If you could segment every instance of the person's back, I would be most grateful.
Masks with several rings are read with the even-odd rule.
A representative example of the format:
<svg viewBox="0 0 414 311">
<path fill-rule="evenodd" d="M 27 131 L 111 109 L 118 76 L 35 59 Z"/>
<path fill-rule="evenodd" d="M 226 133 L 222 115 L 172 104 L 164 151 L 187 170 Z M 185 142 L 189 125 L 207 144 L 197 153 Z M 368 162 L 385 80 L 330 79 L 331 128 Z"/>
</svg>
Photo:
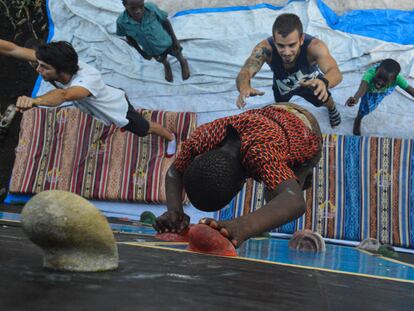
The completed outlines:
<svg viewBox="0 0 414 311">
<path fill-rule="evenodd" d="M 128 103 L 126 99 L 125 94 L 122 90 L 106 85 L 103 80 L 100 72 L 92 66 L 82 62 L 78 62 L 79 70 L 74 74 L 69 82 L 65 84 L 58 82 L 54 82 L 58 88 L 65 89 L 76 86 L 80 86 L 86 88 L 92 95 L 74 101 L 74 104 L 80 109 L 91 114 L 101 120 L 104 124 L 109 125 L 113 123 L 119 127 L 124 127 L 128 122 L 126 116 L 128 109 Z"/>
<path fill-rule="evenodd" d="M 248 111 L 244 113 L 219 119 L 198 127 L 182 145 L 179 154 L 166 175 L 167 212 L 156 219 L 155 229 L 160 232 L 175 232 L 184 230 L 188 226 L 189 218 L 183 211 L 181 194 L 185 190 L 192 204 L 198 209 L 211 212 L 224 208 L 239 191 L 249 176 L 265 184 L 266 204 L 257 211 L 233 220 L 217 222 L 209 219 L 203 222 L 218 230 L 237 247 L 246 239 L 276 227 L 300 216 L 306 210 L 302 190 L 308 184 L 313 168 L 321 157 L 322 139 L 317 121 L 310 113 L 296 105 L 284 103 Z"/>
</svg>

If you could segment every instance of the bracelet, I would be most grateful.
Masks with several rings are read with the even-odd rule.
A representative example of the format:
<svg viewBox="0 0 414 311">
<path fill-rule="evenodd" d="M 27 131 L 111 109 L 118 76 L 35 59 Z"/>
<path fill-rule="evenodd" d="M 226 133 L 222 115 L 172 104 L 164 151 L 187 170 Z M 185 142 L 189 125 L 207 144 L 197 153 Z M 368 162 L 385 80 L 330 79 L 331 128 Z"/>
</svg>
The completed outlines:
<svg viewBox="0 0 414 311">
<path fill-rule="evenodd" d="M 329 87 L 329 79 L 328 81 L 325 77 L 321 76 L 321 77 L 316 78 L 320 80 L 325 84 L 327 90 Z"/>
</svg>

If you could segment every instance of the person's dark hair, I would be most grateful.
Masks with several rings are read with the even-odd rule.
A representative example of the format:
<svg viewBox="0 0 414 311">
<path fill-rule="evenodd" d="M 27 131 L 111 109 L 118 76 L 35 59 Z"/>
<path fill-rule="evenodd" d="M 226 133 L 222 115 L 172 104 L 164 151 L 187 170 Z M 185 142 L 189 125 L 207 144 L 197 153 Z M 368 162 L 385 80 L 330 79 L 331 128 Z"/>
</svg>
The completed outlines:
<svg viewBox="0 0 414 311">
<path fill-rule="evenodd" d="M 220 147 L 210 151 L 195 158 L 185 171 L 183 177 L 184 187 L 189 198 L 192 204 L 197 208 L 204 211 L 216 211 L 222 208 L 230 202 L 235 195 L 239 192 L 243 185 L 246 177 L 245 172 L 240 159 L 240 148 L 241 144 L 239 136 L 237 132 L 230 124 L 227 128 L 227 135 L 223 140 Z"/>
<path fill-rule="evenodd" d="M 245 178 L 243 169 L 239 161 L 224 151 L 219 149 L 215 149 L 204 154 L 198 157 L 189 165 L 184 174 L 183 178 L 185 190 L 192 204 L 197 208 L 203 211 L 216 211 L 222 208 L 229 203 L 232 199 L 240 190 L 243 184 Z"/>
<path fill-rule="evenodd" d="M 38 47 L 36 53 L 36 58 L 52 66 L 59 72 L 64 72 L 72 75 L 76 73 L 79 69 L 78 64 L 78 56 L 76 52 L 70 43 L 65 41 L 60 41 L 56 42 L 52 42 Z"/>
<path fill-rule="evenodd" d="M 380 67 L 381 68 L 389 74 L 395 76 L 395 77 L 400 73 L 401 69 L 401 68 L 400 64 L 396 61 L 392 59 L 383 59 L 380 64 L 377 68 L 377 71 Z"/>
<path fill-rule="evenodd" d="M 282 37 L 286 37 L 290 34 L 295 30 L 297 30 L 299 34 L 299 36 L 302 36 L 303 32 L 303 27 L 302 23 L 300 19 L 297 15 L 289 13 L 285 13 L 278 16 L 275 21 L 272 28 L 272 32 L 273 36 L 276 33 L 280 34 Z"/>
</svg>

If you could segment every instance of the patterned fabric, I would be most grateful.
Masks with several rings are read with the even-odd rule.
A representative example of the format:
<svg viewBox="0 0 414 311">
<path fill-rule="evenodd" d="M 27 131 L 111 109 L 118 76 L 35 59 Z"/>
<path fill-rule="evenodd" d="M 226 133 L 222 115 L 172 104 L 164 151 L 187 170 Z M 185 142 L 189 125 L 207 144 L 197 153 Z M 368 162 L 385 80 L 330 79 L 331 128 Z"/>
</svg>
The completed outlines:
<svg viewBox="0 0 414 311">
<path fill-rule="evenodd" d="M 21 129 L 11 181 L 10 192 L 29 194 L 55 189 L 70 191 L 89 199 L 139 201 L 153 203 L 165 202 L 165 191 L 164 182 L 166 171 L 175 158 L 165 158 L 166 141 L 159 136 L 151 135 L 141 138 L 129 132 L 122 133 L 116 126 L 106 126 L 95 118 L 76 109 L 61 109 L 32 109 L 24 113 L 21 125 Z M 197 116 L 193 113 L 180 113 L 142 110 L 141 112 L 146 119 L 159 123 L 177 134 L 177 142 L 179 146 L 190 134 L 195 128 Z"/>
<path fill-rule="evenodd" d="M 325 135 L 324 139 L 322 159 L 314 170 L 313 187 L 304 194 L 306 199 L 307 209 L 306 213 L 298 219 L 274 230 L 275 232 L 292 233 L 297 230 L 310 229 L 318 232 L 323 236 L 328 238 L 359 241 L 369 237 L 378 239 L 380 242 L 408 248 L 414 248 L 414 140 L 368 137 Z M 263 204 L 263 186 L 257 182 L 249 181 L 235 199 L 224 209 L 217 213 L 217 219 L 224 220 L 241 216 L 260 208 Z"/>
<path fill-rule="evenodd" d="M 388 88 L 385 92 L 369 92 L 365 93 L 361 100 L 359 107 L 359 115 L 362 117 L 367 115 L 371 112 L 375 110 L 386 96 L 390 95 L 395 89 L 395 87 L 396 86 Z"/>
<path fill-rule="evenodd" d="M 218 147 L 226 135 L 228 125 L 232 125 L 238 131 L 241 141 L 241 151 L 242 163 L 252 178 L 264 182 L 269 189 L 273 189 L 281 182 L 296 177 L 292 171 L 292 167 L 310 160 L 318 153 L 320 146 L 320 138 L 298 118 L 294 114 L 279 106 L 274 105 L 259 109 L 251 110 L 241 114 L 219 119 L 203 125 L 196 129 L 189 139 L 184 143 L 175 163 L 176 168 L 183 173 L 186 168 L 196 156 Z"/>
</svg>

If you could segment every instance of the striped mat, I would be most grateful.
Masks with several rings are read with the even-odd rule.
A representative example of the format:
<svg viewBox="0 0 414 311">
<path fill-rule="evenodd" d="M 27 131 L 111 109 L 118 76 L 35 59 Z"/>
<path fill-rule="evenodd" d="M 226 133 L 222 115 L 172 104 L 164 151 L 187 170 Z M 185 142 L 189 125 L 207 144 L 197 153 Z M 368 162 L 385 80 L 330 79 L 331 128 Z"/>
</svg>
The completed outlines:
<svg viewBox="0 0 414 311">
<path fill-rule="evenodd" d="M 166 171 L 175 158 L 165 158 L 166 141 L 159 136 L 151 135 L 141 138 L 129 132 L 122 133 L 116 126 L 106 126 L 96 119 L 77 109 L 58 108 L 54 109 L 46 109 L 36 108 L 25 112 L 22 119 L 19 141 L 16 151 L 16 158 L 13 169 L 10 187 L 10 193 L 32 194 L 55 189 L 69 191 L 80 195 L 88 199 L 105 200 L 121 200 L 154 203 L 165 203 L 165 191 L 164 182 Z M 196 127 L 196 113 L 169 112 L 141 110 L 142 115 L 147 119 L 159 123 L 177 134 L 178 145 L 185 140 Z"/>
<path fill-rule="evenodd" d="M 323 236 L 329 238 L 356 241 L 360 241 L 368 237 L 375 238 L 384 243 L 410 248 L 414 248 L 414 140 L 373 137 L 342 136 L 336 135 L 324 135 L 323 155 L 318 165 L 314 170 L 313 187 L 304 193 L 308 209 L 301 218 L 275 229 L 275 232 L 289 233 L 306 228 L 319 232 Z M 224 209 L 218 213 L 217 218 L 223 220 L 241 216 L 260 208 L 264 201 L 263 188 L 262 184 L 249 180 L 236 198 Z"/>
</svg>

